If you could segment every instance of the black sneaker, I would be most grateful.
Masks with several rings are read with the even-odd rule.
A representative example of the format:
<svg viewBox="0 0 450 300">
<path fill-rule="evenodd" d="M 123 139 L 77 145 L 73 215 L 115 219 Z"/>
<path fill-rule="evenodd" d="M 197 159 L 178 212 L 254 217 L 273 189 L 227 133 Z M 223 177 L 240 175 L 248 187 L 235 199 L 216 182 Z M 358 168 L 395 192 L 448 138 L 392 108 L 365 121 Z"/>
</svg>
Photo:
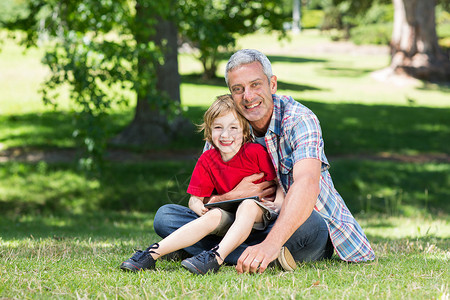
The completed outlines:
<svg viewBox="0 0 450 300">
<path fill-rule="evenodd" d="M 155 269 L 155 261 L 149 253 L 157 253 L 153 249 L 159 249 L 159 243 L 153 244 L 144 251 L 140 250 L 135 250 L 136 252 L 132 257 L 121 264 L 120 268 L 125 271 L 137 272 L 142 270 L 151 269 Z"/>
<path fill-rule="evenodd" d="M 215 246 L 214 248 L 208 251 L 204 251 L 196 256 L 186 259 L 182 261 L 181 265 L 192 273 L 199 275 L 204 275 L 209 272 L 215 273 L 219 270 L 220 266 L 216 258 L 216 256 L 220 258 L 220 256 L 217 252 L 218 246 Z"/>
</svg>

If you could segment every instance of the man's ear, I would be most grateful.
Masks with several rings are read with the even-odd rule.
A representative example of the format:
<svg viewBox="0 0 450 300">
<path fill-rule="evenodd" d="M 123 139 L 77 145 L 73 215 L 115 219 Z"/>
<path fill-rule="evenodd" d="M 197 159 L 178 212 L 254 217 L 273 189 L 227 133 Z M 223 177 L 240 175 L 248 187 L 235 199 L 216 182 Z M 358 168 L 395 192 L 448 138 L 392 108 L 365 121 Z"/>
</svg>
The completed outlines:
<svg viewBox="0 0 450 300">
<path fill-rule="evenodd" d="M 270 84 L 271 94 L 275 94 L 277 90 L 277 77 L 275 75 L 272 75 L 271 79 L 270 77 Z"/>
</svg>

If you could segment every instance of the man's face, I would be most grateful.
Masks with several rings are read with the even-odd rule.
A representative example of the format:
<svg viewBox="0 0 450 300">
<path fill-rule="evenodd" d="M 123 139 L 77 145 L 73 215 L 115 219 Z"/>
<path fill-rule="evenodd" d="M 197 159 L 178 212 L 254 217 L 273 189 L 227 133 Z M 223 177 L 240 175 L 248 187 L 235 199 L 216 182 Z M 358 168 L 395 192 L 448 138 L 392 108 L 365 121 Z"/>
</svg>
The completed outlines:
<svg viewBox="0 0 450 300">
<path fill-rule="evenodd" d="M 233 70 L 228 73 L 228 83 L 233 99 L 241 113 L 250 123 L 255 131 L 260 134 L 265 133 L 270 122 L 273 110 L 273 105 L 272 94 L 275 94 L 277 89 L 277 81 L 276 76 L 272 76 L 269 83 L 261 65 L 258 61 L 252 63 L 243 65 Z"/>
</svg>

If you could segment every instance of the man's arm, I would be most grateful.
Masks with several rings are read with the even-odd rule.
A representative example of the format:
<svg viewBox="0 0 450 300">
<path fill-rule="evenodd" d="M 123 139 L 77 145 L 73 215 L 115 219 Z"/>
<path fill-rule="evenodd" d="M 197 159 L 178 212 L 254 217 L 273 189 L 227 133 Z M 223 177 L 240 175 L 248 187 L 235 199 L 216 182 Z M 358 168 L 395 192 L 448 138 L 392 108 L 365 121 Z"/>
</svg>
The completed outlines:
<svg viewBox="0 0 450 300">
<path fill-rule="evenodd" d="M 255 174 L 245 177 L 241 181 L 234 189 L 227 193 L 222 195 L 215 195 L 210 198 L 208 203 L 213 203 L 222 201 L 242 198 L 254 196 L 258 196 L 262 199 L 271 200 L 273 201 L 273 199 L 268 199 L 267 196 L 275 194 L 276 188 L 275 181 L 267 181 L 256 184 L 252 182 L 259 180 L 264 177 L 264 173 L 258 173 L 260 174 Z"/>
<path fill-rule="evenodd" d="M 277 258 L 281 248 L 292 235 L 308 218 L 311 214 L 319 194 L 319 184 L 321 172 L 321 161 L 316 159 L 304 159 L 299 161 L 294 165 L 293 170 L 294 183 L 291 186 L 285 198 L 278 218 L 274 226 L 266 238 L 262 243 L 247 248 L 240 257 L 236 268 L 239 273 L 254 273 L 259 270 L 260 273 L 264 272 L 270 262 Z"/>
</svg>

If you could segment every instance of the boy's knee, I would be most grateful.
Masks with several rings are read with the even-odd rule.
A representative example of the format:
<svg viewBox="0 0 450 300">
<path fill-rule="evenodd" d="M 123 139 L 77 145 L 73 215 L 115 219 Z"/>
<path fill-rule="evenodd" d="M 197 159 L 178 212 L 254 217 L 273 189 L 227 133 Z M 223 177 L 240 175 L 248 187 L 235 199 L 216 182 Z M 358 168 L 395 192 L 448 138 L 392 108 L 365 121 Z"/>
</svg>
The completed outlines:
<svg viewBox="0 0 450 300">
<path fill-rule="evenodd" d="M 224 236 L 234 221 L 234 214 L 228 212 L 221 209 L 212 209 L 206 213 L 203 217 L 205 217 L 206 223 L 209 227 L 211 231 L 210 235 L 211 234 L 219 236 Z"/>
<path fill-rule="evenodd" d="M 202 216 L 206 219 L 208 219 L 208 221 L 217 221 L 217 223 L 219 223 L 222 217 L 222 213 L 220 209 L 211 209 L 209 210 Z"/>
<path fill-rule="evenodd" d="M 248 199 L 249 200 L 245 200 L 239 205 L 238 210 L 242 210 L 243 209 L 247 211 L 250 210 L 258 211 L 260 209 L 258 205 L 259 204 L 256 204 L 254 200 Z"/>
</svg>

